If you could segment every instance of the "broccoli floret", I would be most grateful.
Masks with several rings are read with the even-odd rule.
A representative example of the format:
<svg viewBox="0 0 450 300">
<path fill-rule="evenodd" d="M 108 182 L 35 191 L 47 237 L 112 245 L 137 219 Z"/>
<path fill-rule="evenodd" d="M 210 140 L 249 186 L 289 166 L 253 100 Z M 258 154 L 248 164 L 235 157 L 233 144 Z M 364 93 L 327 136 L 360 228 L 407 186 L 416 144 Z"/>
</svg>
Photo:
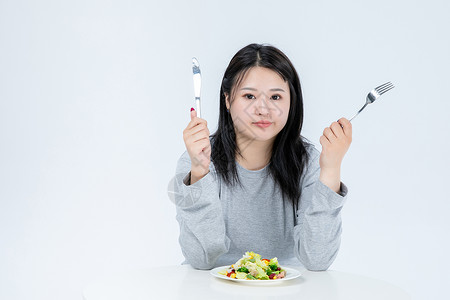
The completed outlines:
<svg viewBox="0 0 450 300">
<path fill-rule="evenodd" d="M 278 265 L 275 263 L 270 263 L 269 266 L 272 271 L 276 271 L 278 269 Z"/>
<path fill-rule="evenodd" d="M 245 267 L 241 267 L 236 271 L 239 272 L 249 273 L 249 270 Z"/>
</svg>

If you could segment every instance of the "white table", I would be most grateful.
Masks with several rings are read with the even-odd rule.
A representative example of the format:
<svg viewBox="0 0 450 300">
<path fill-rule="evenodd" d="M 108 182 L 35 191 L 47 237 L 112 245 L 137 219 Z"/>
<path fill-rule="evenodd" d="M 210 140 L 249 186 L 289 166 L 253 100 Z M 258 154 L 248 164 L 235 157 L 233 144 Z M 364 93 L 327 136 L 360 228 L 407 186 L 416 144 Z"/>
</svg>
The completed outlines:
<svg viewBox="0 0 450 300">
<path fill-rule="evenodd" d="M 380 299 L 385 300 L 396 299 L 394 300 L 412 299 L 405 291 L 393 285 L 383 281 L 361 276 L 337 271 L 313 272 L 301 269 L 302 277 L 266 286 L 258 286 L 228 281 L 210 276 L 209 271 L 197 270 L 188 265 L 179 265 L 129 272 L 125 274 L 114 275 L 91 284 L 84 289 L 83 294 L 85 300 L 111 300 L 122 299 L 133 300 L 156 299 L 225 299 L 229 300 L 238 297 L 237 299 L 272 299 L 279 296 L 281 300 L 293 299 L 316 300 L 322 299 L 327 300 L 363 300 Z"/>
</svg>

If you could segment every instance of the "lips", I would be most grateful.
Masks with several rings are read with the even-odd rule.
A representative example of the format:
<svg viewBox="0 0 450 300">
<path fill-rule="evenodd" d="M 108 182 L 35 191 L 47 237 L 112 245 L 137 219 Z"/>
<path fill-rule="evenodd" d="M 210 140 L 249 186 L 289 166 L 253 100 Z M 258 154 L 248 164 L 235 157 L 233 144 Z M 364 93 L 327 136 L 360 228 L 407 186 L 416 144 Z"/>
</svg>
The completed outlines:
<svg viewBox="0 0 450 300">
<path fill-rule="evenodd" d="M 259 122 L 254 122 L 254 124 L 264 124 L 264 125 L 268 124 L 272 124 L 272 122 L 266 121 L 257 121 Z"/>
<path fill-rule="evenodd" d="M 252 123 L 257 126 L 262 128 L 266 128 L 270 126 L 272 123 L 273 122 L 265 121 L 260 121 Z"/>
</svg>

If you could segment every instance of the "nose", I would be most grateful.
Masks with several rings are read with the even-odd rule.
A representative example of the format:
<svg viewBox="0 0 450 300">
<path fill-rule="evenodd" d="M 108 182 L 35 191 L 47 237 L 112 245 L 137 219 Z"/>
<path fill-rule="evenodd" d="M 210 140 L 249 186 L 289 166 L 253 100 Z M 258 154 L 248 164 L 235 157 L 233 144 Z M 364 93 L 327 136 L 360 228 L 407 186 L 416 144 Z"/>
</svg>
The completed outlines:
<svg viewBox="0 0 450 300">
<path fill-rule="evenodd" d="M 270 110 L 268 106 L 267 100 L 267 96 L 263 93 L 262 93 L 256 103 L 256 114 L 259 115 L 269 115 Z"/>
</svg>

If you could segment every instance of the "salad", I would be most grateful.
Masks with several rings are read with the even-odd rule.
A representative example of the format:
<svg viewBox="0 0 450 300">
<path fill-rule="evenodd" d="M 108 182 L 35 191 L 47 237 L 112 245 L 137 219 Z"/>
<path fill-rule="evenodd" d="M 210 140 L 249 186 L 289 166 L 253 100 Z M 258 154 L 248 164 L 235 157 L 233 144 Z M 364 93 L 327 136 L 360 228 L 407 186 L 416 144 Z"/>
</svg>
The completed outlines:
<svg viewBox="0 0 450 300">
<path fill-rule="evenodd" d="M 253 280 L 274 280 L 284 278 L 286 274 L 286 270 L 282 269 L 278 262 L 277 256 L 271 259 L 261 259 L 261 255 L 255 253 L 253 251 L 249 252 L 246 252 L 245 255 L 234 264 L 233 264 L 228 268 L 218 273 L 225 276 L 236 279 Z"/>
</svg>

